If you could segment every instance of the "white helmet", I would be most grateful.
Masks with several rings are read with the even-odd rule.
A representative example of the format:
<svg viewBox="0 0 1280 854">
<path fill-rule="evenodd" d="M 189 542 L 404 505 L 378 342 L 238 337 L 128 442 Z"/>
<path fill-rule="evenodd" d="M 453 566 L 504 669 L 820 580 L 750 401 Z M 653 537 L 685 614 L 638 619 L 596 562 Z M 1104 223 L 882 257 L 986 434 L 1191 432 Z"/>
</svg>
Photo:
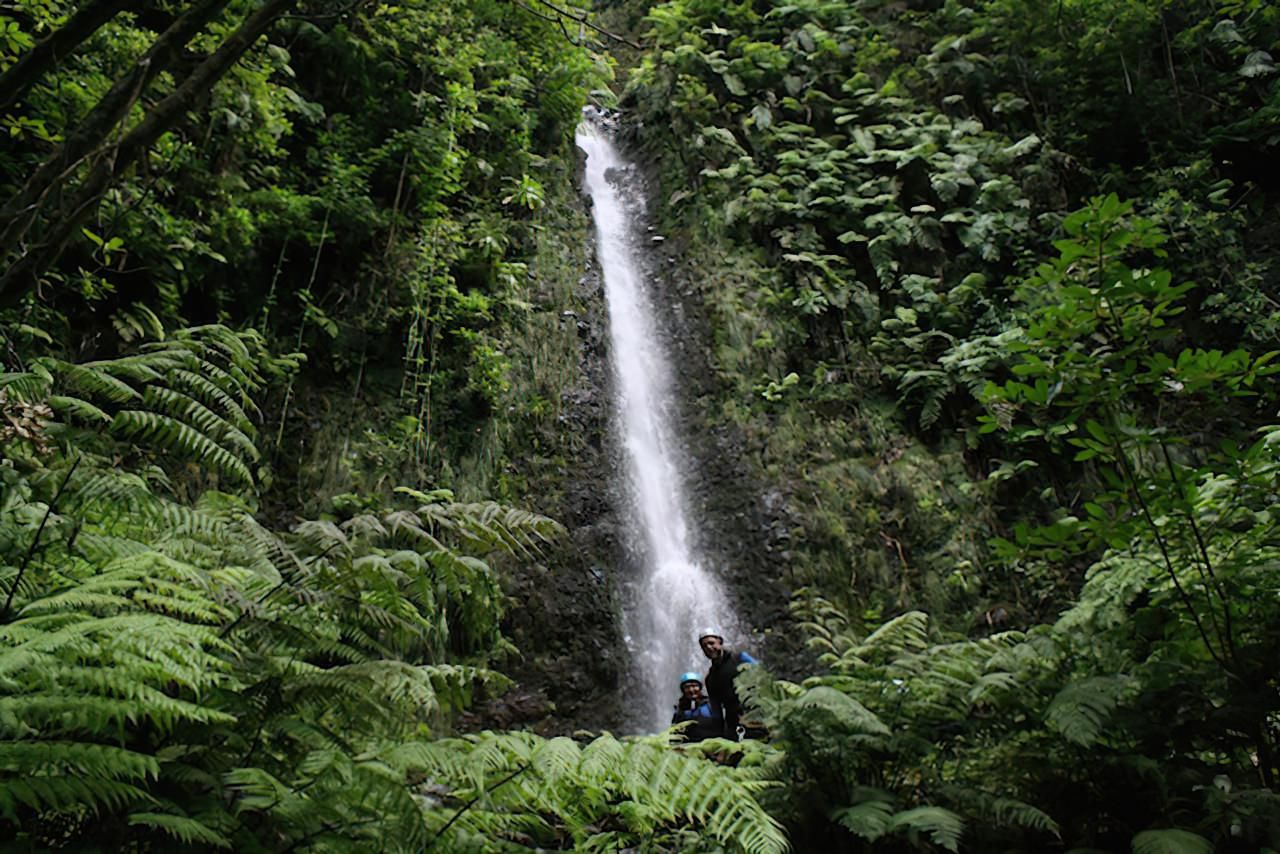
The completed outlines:
<svg viewBox="0 0 1280 854">
<path fill-rule="evenodd" d="M 698 638 L 699 644 L 704 637 L 715 637 L 723 643 L 724 641 L 724 636 L 718 628 L 714 627 L 705 627 L 699 631 Z"/>
</svg>

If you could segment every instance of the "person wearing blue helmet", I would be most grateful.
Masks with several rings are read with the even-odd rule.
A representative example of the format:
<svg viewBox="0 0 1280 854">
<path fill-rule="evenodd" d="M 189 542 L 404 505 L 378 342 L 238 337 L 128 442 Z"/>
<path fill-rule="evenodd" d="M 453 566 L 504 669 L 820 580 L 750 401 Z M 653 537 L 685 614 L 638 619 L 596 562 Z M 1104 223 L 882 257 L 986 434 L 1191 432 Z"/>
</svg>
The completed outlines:
<svg viewBox="0 0 1280 854">
<path fill-rule="evenodd" d="M 722 736 L 723 732 L 723 720 L 714 711 L 708 698 L 703 694 L 701 676 L 695 672 L 686 672 L 680 678 L 680 687 L 681 695 L 672 718 L 672 724 L 689 723 L 681 732 L 681 739 L 687 742 L 697 742 L 709 738 Z"/>
</svg>

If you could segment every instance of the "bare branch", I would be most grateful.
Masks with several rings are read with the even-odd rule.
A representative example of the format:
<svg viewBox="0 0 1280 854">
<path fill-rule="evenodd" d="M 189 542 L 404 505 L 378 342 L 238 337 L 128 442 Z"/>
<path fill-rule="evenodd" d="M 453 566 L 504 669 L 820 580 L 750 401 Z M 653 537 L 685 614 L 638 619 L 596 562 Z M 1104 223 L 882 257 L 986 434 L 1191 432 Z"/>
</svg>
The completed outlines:
<svg viewBox="0 0 1280 854">
<path fill-rule="evenodd" d="M 637 50 L 643 50 L 642 45 L 618 34 L 606 30 L 592 23 L 586 14 L 577 15 L 570 10 L 558 6 L 548 0 L 532 0 L 538 5 L 548 8 L 560 18 L 567 18 L 578 23 L 611 40 L 624 44 Z M 544 20 L 552 20 L 552 18 L 536 11 L 529 6 L 519 0 L 512 0 L 516 5 Z"/>
</svg>

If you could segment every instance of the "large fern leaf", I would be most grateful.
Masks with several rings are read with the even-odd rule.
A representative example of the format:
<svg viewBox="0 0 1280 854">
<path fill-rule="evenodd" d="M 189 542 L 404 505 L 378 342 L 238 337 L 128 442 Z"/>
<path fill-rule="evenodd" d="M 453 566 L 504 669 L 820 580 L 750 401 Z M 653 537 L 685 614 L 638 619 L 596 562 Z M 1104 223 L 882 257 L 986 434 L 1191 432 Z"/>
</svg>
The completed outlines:
<svg viewBox="0 0 1280 854">
<path fill-rule="evenodd" d="M 1132 838 L 1132 854 L 1212 854 L 1214 847 L 1210 841 L 1195 833 L 1180 829 L 1157 829 L 1140 832 Z"/>
<path fill-rule="evenodd" d="M 921 806 L 894 814 L 890 820 L 890 832 L 905 832 L 909 834 L 924 833 L 936 844 L 950 851 L 958 852 L 965 825 L 963 819 L 951 811 L 935 806 Z"/>
<path fill-rule="evenodd" d="M 1111 713 L 1131 686 L 1131 681 L 1122 676 L 1106 676 L 1087 679 L 1068 684 L 1057 694 L 1047 708 L 1045 715 L 1046 723 L 1073 743 L 1086 747 L 1095 743 L 1101 738 Z"/>
</svg>

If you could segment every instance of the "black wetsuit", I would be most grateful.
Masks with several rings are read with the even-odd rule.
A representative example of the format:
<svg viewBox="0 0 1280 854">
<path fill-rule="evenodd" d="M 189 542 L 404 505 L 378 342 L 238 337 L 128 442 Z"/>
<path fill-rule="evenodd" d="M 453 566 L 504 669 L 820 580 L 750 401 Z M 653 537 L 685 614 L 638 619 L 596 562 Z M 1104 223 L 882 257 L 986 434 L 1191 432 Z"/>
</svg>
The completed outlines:
<svg viewBox="0 0 1280 854">
<path fill-rule="evenodd" d="M 732 740 L 737 737 L 736 731 L 741 715 L 741 703 L 736 691 L 734 681 L 741 665 L 758 663 L 752 656 L 744 652 L 734 652 L 724 648 L 721 656 L 713 661 L 704 681 L 704 685 L 711 702 L 712 711 L 719 714 L 723 721 L 723 736 Z"/>
</svg>

